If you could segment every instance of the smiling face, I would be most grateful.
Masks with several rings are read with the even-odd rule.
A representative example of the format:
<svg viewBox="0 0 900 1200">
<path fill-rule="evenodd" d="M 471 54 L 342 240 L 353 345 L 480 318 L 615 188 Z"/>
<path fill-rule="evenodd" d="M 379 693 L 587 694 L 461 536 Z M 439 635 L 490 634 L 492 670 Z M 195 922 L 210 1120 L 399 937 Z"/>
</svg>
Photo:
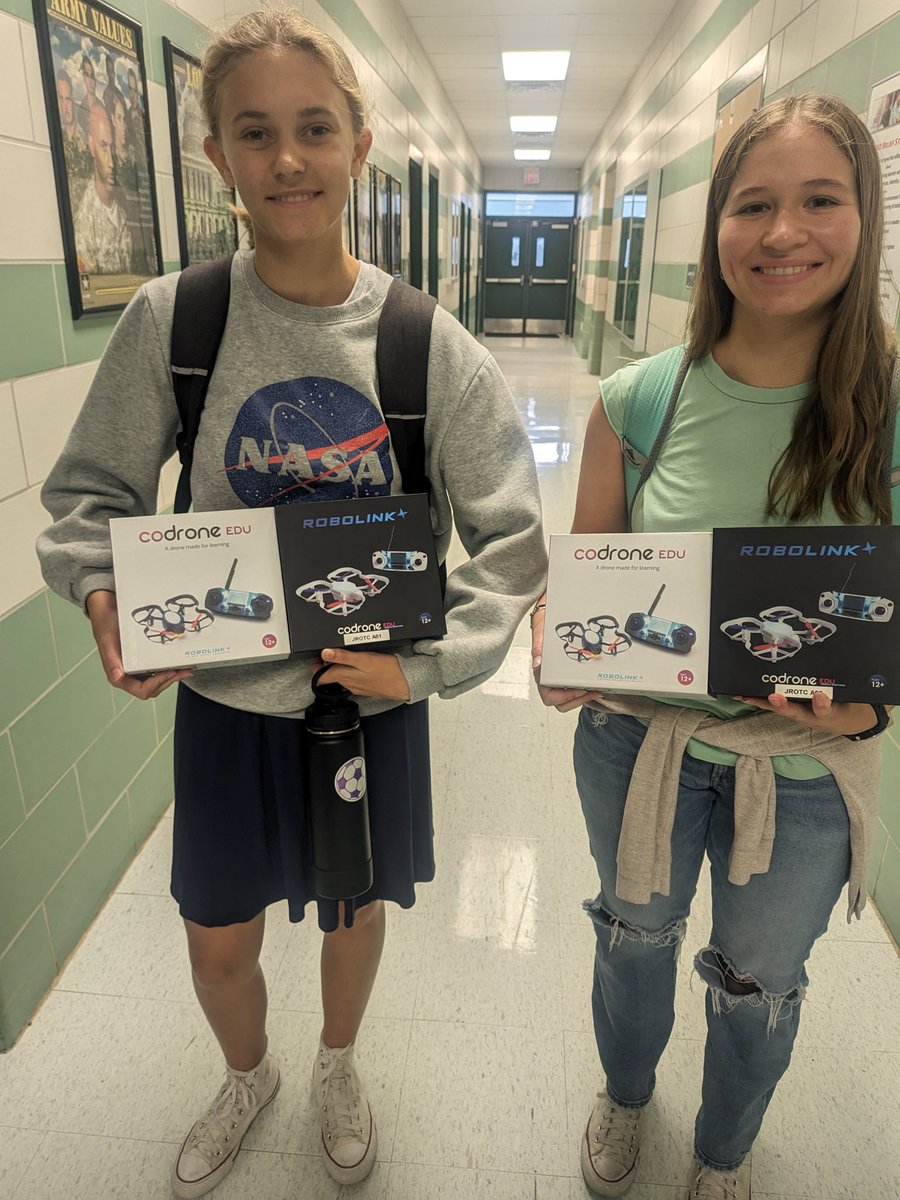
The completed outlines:
<svg viewBox="0 0 900 1200">
<path fill-rule="evenodd" d="M 206 138 L 205 149 L 227 184 L 236 188 L 252 219 L 257 254 L 282 253 L 290 244 L 312 245 L 342 253 L 341 222 L 352 178 L 358 177 L 372 138 L 367 129 L 355 136 L 346 99 L 323 64 L 305 50 L 283 49 L 254 51 L 243 55 L 221 84 L 218 95 L 218 139 Z"/>
<path fill-rule="evenodd" d="M 719 262 L 724 281 L 734 298 L 733 327 L 749 319 L 826 320 L 834 302 L 848 282 L 857 259 L 861 226 L 855 181 L 851 164 L 829 135 L 810 125 L 790 124 L 765 135 L 745 155 L 719 217 L 717 242 Z"/>
</svg>

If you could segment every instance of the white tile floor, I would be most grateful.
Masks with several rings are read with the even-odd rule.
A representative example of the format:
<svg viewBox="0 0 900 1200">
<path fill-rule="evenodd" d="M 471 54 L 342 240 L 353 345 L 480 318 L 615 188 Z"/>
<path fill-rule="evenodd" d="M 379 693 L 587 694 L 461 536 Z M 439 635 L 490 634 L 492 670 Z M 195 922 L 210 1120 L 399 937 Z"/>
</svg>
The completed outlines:
<svg viewBox="0 0 900 1200">
<path fill-rule="evenodd" d="M 593 934 L 579 902 L 597 889 L 570 777 L 569 752 L 573 719 L 542 709 L 529 686 L 527 636 L 521 629 L 508 661 L 490 682 L 458 702 L 433 704 L 438 875 L 412 911 L 389 914 L 389 942 L 359 1047 L 379 1126 L 380 1158 L 370 1179 L 350 1191 L 361 1200 L 571 1200 L 588 1196 L 579 1174 L 578 1149 L 582 1126 L 600 1081 L 590 1025 L 589 997 Z M 0 1199 L 8 1200 L 163 1200 L 169 1196 L 168 1174 L 177 1143 L 218 1085 L 219 1058 L 191 994 L 180 923 L 168 893 L 170 818 L 160 825 L 93 926 L 17 1047 L 0 1060 Z M 898 962 L 892 945 L 871 909 L 849 930 L 838 912 L 810 963 L 811 986 L 793 1065 L 775 1096 L 754 1156 L 754 1196 L 779 1200 L 890 1200 L 900 1195 Z M 264 956 L 271 998 L 271 1041 L 283 1065 L 284 1085 L 277 1102 L 255 1123 L 231 1177 L 214 1193 L 219 1200 L 323 1200 L 339 1194 L 316 1157 L 316 1127 L 306 1104 L 308 1069 L 318 1036 L 317 933 L 313 920 L 291 928 L 280 905 L 271 915 Z M 568 530 L 584 426 L 596 386 L 569 342 L 490 342 L 519 400 L 540 466 L 548 532 Z M 700 892 L 683 953 L 676 1030 L 664 1058 L 632 1200 L 684 1200 L 689 1173 L 692 1120 L 698 1102 L 704 1029 L 703 991 L 686 970 L 708 927 L 709 902 Z"/>
</svg>

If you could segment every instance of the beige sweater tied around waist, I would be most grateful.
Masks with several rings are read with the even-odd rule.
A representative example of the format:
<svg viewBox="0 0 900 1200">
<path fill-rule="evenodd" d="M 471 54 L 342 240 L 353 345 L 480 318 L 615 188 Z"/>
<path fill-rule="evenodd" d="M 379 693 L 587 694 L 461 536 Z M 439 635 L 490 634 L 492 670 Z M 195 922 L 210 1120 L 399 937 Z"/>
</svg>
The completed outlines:
<svg viewBox="0 0 900 1200">
<path fill-rule="evenodd" d="M 637 757 L 628 791 L 617 855 L 617 896 L 628 903 L 648 904 L 653 893 L 670 894 L 671 842 L 682 760 L 689 738 L 736 753 L 734 810 L 735 832 L 729 859 L 728 880 L 735 885 L 745 885 L 752 875 L 768 871 L 776 828 L 776 789 L 771 757 L 777 755 L 808 755 L 820 761 L 833 775 L 845 803 L 850 823 L 851 862 L 848 897 L 848 919 L 861 914 L 866 902 L 865 882 L 878 810 L 881 769 L 880 737 L 859 742 L 814 730 L 773 713 L 761 711 L 725 721 L 707 712 L 657 702 L 647 697 L 618 695 L 590 703 L 590 708 L 629 715 L 649 722 L 647 733 Z"/>
</svg>

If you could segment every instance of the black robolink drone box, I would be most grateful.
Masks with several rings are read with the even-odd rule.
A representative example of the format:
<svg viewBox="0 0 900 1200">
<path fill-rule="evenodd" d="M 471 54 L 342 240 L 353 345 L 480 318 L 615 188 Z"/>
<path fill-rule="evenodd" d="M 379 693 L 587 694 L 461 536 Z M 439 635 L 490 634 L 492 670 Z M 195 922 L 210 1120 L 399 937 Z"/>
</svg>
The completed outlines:
<svg viewBox="0 0 900 1200">
<path fill-rule="evenodd" d="M 807 699 L 820 690 L 836 701 L 900 703 L 900 617 L 894 607 L 900 598 L 900 528 L 842 526 L 834 527 L 741 528 L 714 530 L 710 647 L 710 689 L 713 694 L 765 696 L 776 692 L 797 699 Z"/>
<path fill-rule="evenodd" d="M 541 671 L 542 684 L 609 691 L 706 695 L 711 537 L 710 533 L 671 533 L 667 534 L 625 534 L 553 535 L 550 540 L 550 558 Z"/>
<path fill-rule="evenodd" d="M 112 519 L 110 529 L 124 670 L 138 674 L 170 669 L 241 663 L 286 657 L 290 651 L 273 510 L 238 510 Z"/>
<path fill-rule="evenodd" d="M 405 495 L 332 502 L 318 502 L 278 506 L 275 514 L 292 651 L 317 650 L 327 647 L 364 647 L 441 636 L 445 633 L 442 587 L 431 527 L 428 498 L 424 495 Z"/>
</svg>

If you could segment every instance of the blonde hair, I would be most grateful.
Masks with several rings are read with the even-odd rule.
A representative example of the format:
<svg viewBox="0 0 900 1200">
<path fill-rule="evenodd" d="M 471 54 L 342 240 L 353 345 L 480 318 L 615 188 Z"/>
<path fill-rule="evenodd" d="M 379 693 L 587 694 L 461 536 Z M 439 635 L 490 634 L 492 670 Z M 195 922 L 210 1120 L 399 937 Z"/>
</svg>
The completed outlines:
<svg viewBox="0 0 900 1200">
<path fill-rule="evenodd" d="M 893 430 L 890 390 L 894 337 L 882 318 L 879 299 L 883 225 L 883 201 L 878 154 L 868 129 L 847 104 L 837 97 L 804 93 L 779 99 L 754 113 L 734 134 L 718 162 L 709 189 L 700 263 L 688 324 L 688 356 L 693 360 L 707 356 L 730 329 L 734 298 L 721 276 L 717 245 L 719 218 L 747 152 L 769 134 L 789 126 L 809 126 L 831 137 L 852 168 L 860 216 L 860 239 L 850 280 L 835 301 L 830 322 L 819 349 L 814 390 L 797 412 L 791 440 L 770 475 L 767 515 L 779 513 L 796 522 L 819 516 L 828 494 L 842 522 L 872 521 L 892 522 L 888 477 Z"/>
<path fill-rule="evenodd" d="M 367 124 L 367 105 L 351 60 L 336 40 L 288 6 L 271 6 L 245 14 L 214 36 L 203 55 L 202 68 L 201 102 L 210 133 L 215 140 L 219 137 L 218 114 L 219 91 L 222 83 L 241 57 L 254 51 L 278 49 L 293 49 L 309 53 L 327 69 L 335 86 L 344 94 L 350 114 L 354 136 L 358 138 Z"/>
</svg>

